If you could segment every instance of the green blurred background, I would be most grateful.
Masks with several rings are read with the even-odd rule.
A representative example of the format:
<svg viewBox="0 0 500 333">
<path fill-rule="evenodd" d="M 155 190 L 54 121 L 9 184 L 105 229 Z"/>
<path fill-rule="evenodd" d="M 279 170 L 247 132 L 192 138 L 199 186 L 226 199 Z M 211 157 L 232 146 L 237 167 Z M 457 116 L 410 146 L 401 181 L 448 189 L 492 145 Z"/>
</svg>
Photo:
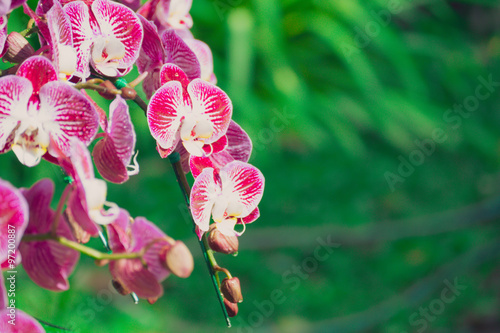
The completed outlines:
<svg viewBox="0 0 500 333">
<path fill-rule="evenodd" d="M 255 146 L 250 162 L 261 169 L 267 179 L 260 219 L 250 226 L 240 240 L 239 256 L 219 256 L 219 261 L 241 280 L 244 300 L 229 332 L 500 332 L 500 227 L 500 148 L 499 141 L 500 111 L 500 6 L 496 0 L 439 1 L 397 0 L 348 1 L 316 0 L 194 0 L 192 10 L 194 36 L 212 46 L 218 85 L 228 93 L 234 104 L 234 119 L 250 134 Z M 158 156 L 142 112 L 130 103 L 138 140 L 140 173 L 123 185 L 109 185 L 108 199 L 129 210 L 132 216 L 144 216 L 155 222 L 173 238 L 184 240 L 195 255 L 195 269 L 189 279 L 169 278 L 164 282 L 165 294 L 154 306 L 144 301 L 135 306 L 131 299 L 111 292 L 107 267 L 96 267 L 91 259 L 83 257 L 70 279 L 71 290 L 60 293 L 47 292 L 33 284 L 21 269 L 18 278 L 17 306 L 36 317 L 78 332 L 227 332 L 195 238 L 185 217 L 182 198 L 169 163 Z M 20 165 L 11 152 L 0 157 L 0 177 L 19 187 L 28 186 L 44 176 L 56 180 L 58 193 L 63 190 L 62 176 L 58 168 L 46 162 L 31 170 Z M 20 9 L 10 17 L 11 31 L 26 25 Z"/>
</svg>

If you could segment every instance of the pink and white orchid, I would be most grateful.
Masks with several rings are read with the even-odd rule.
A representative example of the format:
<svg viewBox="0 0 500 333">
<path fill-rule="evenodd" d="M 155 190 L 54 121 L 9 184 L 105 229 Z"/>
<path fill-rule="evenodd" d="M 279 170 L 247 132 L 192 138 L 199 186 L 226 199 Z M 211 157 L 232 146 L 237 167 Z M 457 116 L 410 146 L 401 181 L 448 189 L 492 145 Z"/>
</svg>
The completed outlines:
<svg viewBox="0 0 500 333">
<path fill-rule="evenodd" d="M 191 155 L 200 156 L 208 155 L 214 151 L 212 145 L 224 136 L 230 123 L 232 112 L 232 104 L 226 93 L 219 88 L 201 79 L 196 79 L 187 84 L 188 80 L 186 76 L 178 67 L 173 65 L 169 66 L 165 65 L 160 73 L 161 82 L 167 81 L 153 96 L 148 106 L 147 115 L 148 124 L 152 135 L 156 140 L 159 151 L 162 157 L 166 157 L 176 148 L 177 144 L 182 143 L 184 147 Z M 179 81 L 169 81 L 173 77 Z M 167 67 L 165 76 L 162 72 Z M 226 142 L 221 145 L 221 151 Z M 205 150 L 207 144 L 209 149 Z"/>
<path fill-rule="evenodd" d="M 55 291 L 63 291 L 69 289 L 68 277 L 72 272 L 79 258 L 79 252 L 68 248 L 52 240 L 22 242 L 18 248 L 23 257 L 23 267 L 32 280 L 41 287 Z M 29 217 L 29 223 L 24 235 L 33 234 L 43 234 L 51 232 L 55 216 L 54 211 L 50 208 L 50 204 L 54 191 L 54 183 L 49 179 L 42 179 L 29 189 L 23 189 L 22 192 L 28 203 L 30 212 Z M 65 220 L 64 216 L 59 216 L 59 222 L 57 225 L 56 234 L 70 240 L 75 240 L 68 225 Z"/>
<path fill-rule="evenodd" d="M 82 73 L 85 78 L 90 75 L 89 63 L 99 73 L 111 77 L 123 76 L 130 71 L 139 54 L 143 36 L 143 28 L 137 15 L 129 8 L 124 5 L 107 0 L 94 0 L 89 7 L 84 1 L 74 1 L 66 4 L 63 8 L 70 20 L 73 37 L 73 44 L 77 53 L 77 71 Z"/>
<path fill-rule="evenodd" d="M 108 122 L 106 115 L 102 109 L 95 104 L 96 108 L 101 114 L 101 126 L 104 131 L 103 137 L 94 147 L 92 154 L 96 167 L 103 178 L 114 183 L 122 183 L 128 180 L 129 176 L 139 174 L 139 166 L 134 158 L 134 164 L 130 165 L 131 160 L 135 147 L 136 137 L 133 125 L 130 116 L 128 106 L 124 99 L 117 95 L 115 99 L 110 105 L 110 113 Z"/>
<path fill-rule="evenodd" d="M 78 91 L 63 82 L 57 82 L 57 72 L 49 60 L 40 56 L 35 56 L 26 60 L 19 68 L 16 76 L 11 75 L 0 78 L 0 154 L 12 149 L 22 164 L 30 167 L 38 164 L 45 152 L 57 158 L 57 149 L 65 153 L 69 150 L 69 141 L 71 137 L 75 137 L 87 144 L 92 140 L 98 128 L 98 115 L 89 101 Z M 51 142 L 55 142 L 59 148 L 55 148 Z"/>
<path fill-rule="evenodd" d="M 235 231 L 234 228 L 237 223 L 246 224 L 255 221 L 259 215 L 257 206 L 262 198 L 264 187 L 264 178 L 261 172 L 256 168 L 250 164 L 238 161 L 233 161 L 220 169 L 219 173 L 212 168 L 205 168 L 194 181 L 190 196 L 190 206 L 192 215 L 196 224 L 200 231 L 200 237 L 205 232 L 209 230 L 210 220 L 211 216 L 215 222 L 215 226 L 225 235 L 231 236 L 243 234 Z"/>
</svg>

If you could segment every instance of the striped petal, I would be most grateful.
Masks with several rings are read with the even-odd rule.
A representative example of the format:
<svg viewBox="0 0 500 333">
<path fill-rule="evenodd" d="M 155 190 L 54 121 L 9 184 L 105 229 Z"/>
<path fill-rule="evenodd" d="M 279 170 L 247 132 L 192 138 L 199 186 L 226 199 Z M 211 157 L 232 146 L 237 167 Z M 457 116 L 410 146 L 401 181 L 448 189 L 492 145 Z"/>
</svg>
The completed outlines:
<svg viewBox="0 0 500 333">
<path fill-rule="evenodd" d="M 190 106 L 185 103 L 189 101 L 184 101 L 182 95 L 182 87 L 179 81 L 173 81 L 165 84 L 153 95 L 147 109 L 147 119 L 150 131 L 160 147 L 164 149 L 175 149 L 175 143 L 181 123 L 181 118 L 188 113 Z"/>
<path fill-rule="evenodd" d="M 144 32 L 144 36 L 139 56 L 136 63 L 139 73 L 148 72 L 157 67 L 162 67 L 165 55 L 164 54 L 164 49 L 159 35 L 156 27 L 153 22 L 146 20 L 142 15 L 138 15 L 139 18 L 143 27 Z"/>
<path fill-rule="evenodd" d="M 242 212 L 235 216 L 228 211 L 228 216 L 234 216 L 240 218 L 246 217 L 252 213 L 262 198 L 264 187 L 264 178 L 261 172 L 256 168 L 250 164 L 238 161 L 233 161 L 220 170 L 220 176 L 222 184 L 222 197 L 226 197 L 229 202 L 228 207 L 232 204 L 237 205 L 241 204 L 243 207 Z"/>
<path fill-rule="evenodd" d="M 226 133 L 226 136 L 228 140 L 228 144 L 226 150 L 234 159 L 239 161 L 246 162 L 249 160 L 251 154 L 252 148 L 252 142 L 250 138 L 246 132 L 235 122 L 231 120 L 231 122 Z"/>
<path fill-rule="evenodd" d="M 32 83 L 33 89 L 33 94 L 36 95 L 40 94 L 41 87 L 49 82 L 53 81 L 57 81 L 58 77 L 56 70 L 54 66 L 51 61 L 46 58 L 42 56 L 32 56 L 22 63 L 17 71 L 16 75 L 27 78 Z"/>
<path fill-rule="evenodd" d="M 25 78 L 12 75 L 0 78 L 0 153 L 10 150 L 14 137 L 14 130 L 19 124 L 21 120 L 27 117 L 28 102 L 32 94 L 33 90 L 31 82 Z"/>
<path fill-rule="evenodd" d="M 120 76 L 128 73 L 137 59 L 140 51 L 144 32 L 140 21 L 137 15 L 129 8 L 124 5 L 106 0 L 95 0 L 92 4 L 92 11 L 99 25 L 101 33 L 101 38 L 105 38 L 106 42 L 110 46 L 106 49 L 108 54 L 107 62 L 95 66 L 96 70 L 101 71 L 105 68 L 112 65 L 116 67 Z M 111 58 L 111 51 L 116 47 L 110 43 L 114 40 L 124 46 L 124 53 Z"/>
<path fill-rule="evenodd" d="M 173 29 L 168 29 L 162 35 L 162 42 L 165 48 L 165 63 L 171 63 L 179 66 L 191 81 L 196 78 L 200 78 L 201 71 L 200 64 L 196 55 L 191 49 Z"/>
<path fill-rule="evenodd" d="M 204 140 L 204 144 L 212 143 L 221 138 L 226 132 L 229 126 L 232 114 L 232 103 L 226 93 L 217 87 L 200 79 L 195 79 L 189 84 L 187 89 L 192 101 L 193 114 L 201 115 L 211 123 L 213 127 L 212 135 L 208 138 Z"/>
<path fill-rule="evenodd" d="M 97 143 L 92 152 L 96 166 L 102 176 L 107 180 L 116 183 L 122 183 L 128 180 L 128 176 L 127 166 L 130 162 L 135 146 L 136 137 L 133 125 L 130 117 L 127 103 L 121 97 L 117 96 L 110 106 L 110 116 L 109 123 L 107 127 L 107 135 Z"/>
<path fill-rule="evenodd" d="M 70 86 L 62 82 L 50 82 L 42 87 L 40 91 L 40 114 L 45 114 L 47 119 L 43 124 L 44 129 L 49 132 L 61 151 L 66 154 L 69 150 L 70 141 L 70 137 L 75 137 L 87 145 L 92 141 L 99 127 L 99 116 L 91 103 L 81 93 Z M 57 151 L 51 146 L 49 146 L 49 153 L 57 158 Z"/>
<path fill-rule="evenodd" d="M 196 224 L 201 231 L 201 234 L 209 229 L 210 218 L 215 201 L 220 191 L 220 186 L 216 183 L 214 169 L 212 168 L 205 168 L 196 178 L 191 191 L 190 198 L 190 207 L 193 218 Z"/>
<path fill-rule="evenodd" d="M 90 16 L 89 7 L 82 1 L 75 1 L 67 4 L 62 8 L 68 16 L 71 24 L 71 28 L 73 36 L 73 45 L 76 50 L 77 56 L 77 63 L 76 68 L 78 72 L 83 74 L 84 79 L 90 75 L 90 70 L 89 66 L 91 47 L 96 37 L 94 32 L 90 24 Z"/>
</svg>

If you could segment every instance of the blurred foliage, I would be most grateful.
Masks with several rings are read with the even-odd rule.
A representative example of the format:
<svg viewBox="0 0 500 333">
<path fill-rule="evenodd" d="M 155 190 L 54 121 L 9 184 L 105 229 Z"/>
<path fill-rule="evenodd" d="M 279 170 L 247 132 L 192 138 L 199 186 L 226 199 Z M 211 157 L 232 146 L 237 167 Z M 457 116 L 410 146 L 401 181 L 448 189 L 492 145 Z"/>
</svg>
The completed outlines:
<svg viewBox="0 0 500 333">
<path fill-rule="evenodd" d="M 266 191 L 260 207 L 262 217 L 241 236 L 240 255 L 219 259 L 241 280 L 245 300 L 233 322 L 239 332 L 496 332 L 500 331 L 500 305 L 498 230 L 500 94 L 496 85 L 492 93 L 464 116 L 449 110 L 472 99 L 481 83 L 479 77 L 500 82 L 500 7 L 496 0 L 441 1 L 421 0 L 363 1 L 301 0 L 195 0 L 191 11 L 195 24 L 192 33 L 212 47 L 218 85 L 228 93 L 234 103 L 234 119 L 244 127 L 255 142 L 251 162 L 261 169 L 266 177 Z M 79 332 L 224 332 L 224 322 L 191 230 L 185 219 L 182 197 L 168 162 L 159 158 L 141 110 L 130 104 L 137 133 L 141 172 L 124 185 L 109 185 L 108 199 L 129 210 L 132 216 L 145 216 L 159 225 L 172 237 L 186 241 L 196 257 L 195 270 L 189 279 L 167 278 L 164 297 L 152 306 L 143 301 L 138 305 L 109 291 L 109 272 L 83 257 L 70 280 L 71 290 L 61 293 L 48 292 L 34 285 L 22 271 L 18 277 L 18 306 L 33 316 Z M 29 186 L 42 177 L 52 177 L 62 192 L 62 176 L 58 168 L 45 162 L 32 170 L 20 166 L 12 153 L 0 156 L 0 177 L 18 186 Z M 391 189 L 386 179 L 387 171 L 397 175 L 402 159 L 408 161 L 420 149 L 415 141 L 431 140 L 436 129 L 441 129 L 447 138 L 419 165 Z M 447 281 L 457 280 L 467 288 L 430 321 L 415 323 L 424 316 L 418 312 L 439 300 Z M 318 240 L 335 239 L 336 246 L 326 260 L 312 266 Z M 22 30 L 27 21 L 19 8 L 10 18 L 9 30 Z M 304 279 L 291 272 L 296 265 L 306 265 L 312 271 Z M 282 290 L 281 297 L 270 312 L 259 308 Z M 465 205 L 469 224 L 460 222 Z M 478 203 L 488 201 L 487 215 Z M 452 123 L 446 115 L 458 117 Z"/>
</svg>

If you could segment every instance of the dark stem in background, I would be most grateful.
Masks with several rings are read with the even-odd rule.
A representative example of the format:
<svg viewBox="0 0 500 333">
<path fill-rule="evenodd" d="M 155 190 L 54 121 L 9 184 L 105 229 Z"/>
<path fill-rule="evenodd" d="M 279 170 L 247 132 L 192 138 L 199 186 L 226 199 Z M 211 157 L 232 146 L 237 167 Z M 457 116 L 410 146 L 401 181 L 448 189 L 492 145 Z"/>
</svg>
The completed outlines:
<svg viewBox="0 0 500 333">
<path fill-rule="evenodd" d="M 219 289 L 215 270 L 213 265 L 209 257 L 206 245 L 206 232 L 201 239 L 198 240 L 204 258 L 216 293 L 228 327 L 231 327 L 231 324 L 229 316 L 223 302 L 223 297 Z M 171 163 L 174 170 L 175 175 L 185 200 L 188 209 L 189 211 L 190 206 L 189 199 L 190 191 L 190 187 L 184 172 L 182 166 L 180 159 L 180 154 L 177 152 L 173 152 L 168 158 Z M 191 221 L 193 224 L 193 231 L 197 238 L 196 229 L 196 225 L 191 215 L 190 216 Z"/>
</svg>

